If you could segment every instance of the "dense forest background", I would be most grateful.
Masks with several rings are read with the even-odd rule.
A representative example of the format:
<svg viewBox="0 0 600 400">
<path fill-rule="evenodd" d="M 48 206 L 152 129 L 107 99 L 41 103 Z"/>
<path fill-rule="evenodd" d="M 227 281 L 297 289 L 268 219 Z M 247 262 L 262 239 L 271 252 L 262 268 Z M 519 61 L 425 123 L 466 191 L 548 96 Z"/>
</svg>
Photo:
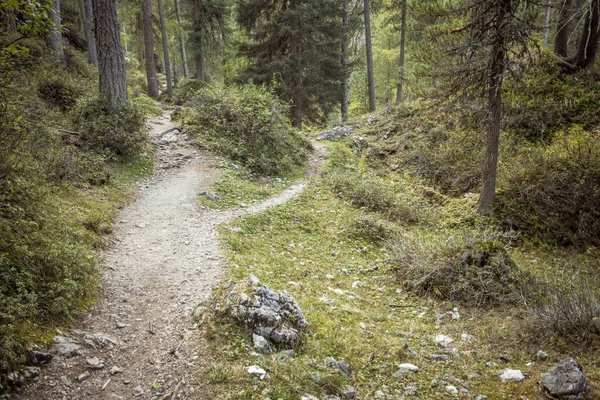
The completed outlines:
<svg viewBox="0 0 600 400">
<path fill-rule="evenodd" d="M 351 171 L 331 173 L 329 184 L 361 207 L 386 214 L 388 219 L 414 219 L 397 206 L 396 185 L 381 189 L 382 179 L 410 179 L 419 195 L 434 202 L 443 199 L 477 198 L 462 225 L 492 224 L 503 231 L 518 232 L 520 243 L 565 255 L 560 264 L 573 290 L 545 288 L 544 302 L 526 302 L 540 316 L 539 329 L 561 337 L 593 342 L 600 335 L 598 289 L 587 281 L 597 275 L 597 248 L 600 244 L 600 73 L 596 61 L 600 37 L 600 0 L 590 0 L 108 0 L 3 0 L 0 5 L 0 350 L 0 370 L 8 371 L 32 360 L 31 344 L 47 341 L 49 328 L 69 322 L 93 301 L 100 262 L 94 250 L 103 247 L 119 204 L 131 197 L 130 183 L 151 171 L 153 152 L 145 127 L 146 117 L 163 113 L 154 100 L 176 107 L 175 114 L 187 131 L 199 136 L 199 144 L 241 163 L 253 177 L 292 174 L 308 158 L 310 133 L 339 124 L 357 130 L 367 139 L 354 149 L 358 158 Z M 505 304 L 510 294 L 476 296 L 477 305 Z M 432 276 L 422 262 L 407 266 L 412 276 Z M 425 291 L 446 295 L 429 280 Z M 386 228 L 371 221 L 372 229 Z"/>
</svg>

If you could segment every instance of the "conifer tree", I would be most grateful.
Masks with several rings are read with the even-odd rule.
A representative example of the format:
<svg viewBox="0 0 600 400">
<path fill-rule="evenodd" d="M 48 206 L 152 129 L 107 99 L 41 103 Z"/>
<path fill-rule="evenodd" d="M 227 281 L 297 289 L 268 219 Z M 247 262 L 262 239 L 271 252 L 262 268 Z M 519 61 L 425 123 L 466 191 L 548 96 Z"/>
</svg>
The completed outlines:
<svg viewBox="0 0 600 400">
<path fill-rule="evenodd" d="M 301 128 L 303 122 L 323 121 L 329 113 L 340 102 L 343 76 L 343 70 L 340 62 L 342 58 L 343 20 L 343 5 L 333 0 L 275 0 L 268 2 L 261 0 L 240 0 L 238 18 L 239 25 L 249 33 L 251 40 L 240 50 L 252 61 L 245 77 L 259 83 L 273 84 L 281 98 L 290 104 L 290 112 L 294 126 Z"/>
</svg>

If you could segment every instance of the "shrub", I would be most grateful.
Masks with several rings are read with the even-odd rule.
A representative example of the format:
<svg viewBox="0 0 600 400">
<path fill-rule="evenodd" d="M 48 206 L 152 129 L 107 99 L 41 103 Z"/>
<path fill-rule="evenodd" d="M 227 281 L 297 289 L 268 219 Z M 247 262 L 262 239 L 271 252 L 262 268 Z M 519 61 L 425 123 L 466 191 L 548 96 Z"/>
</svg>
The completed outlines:
<svg viewBox="0 0 600 400">
<path fill-rule="evenodd" d="M 377 216 L 376 214 L 364 214 L 353 219 L 351 223 L 351 235 L 357 237 L 362 238 L 374 243 L 381 243 L 395 238 L 400 232 L 397 226 L 390 222 Z"/>
<path fill-rule="evenodd" d="M 499 194 L 498 209 L 508 222 L 517 227 L 559 244 L 567 245 L 572 243 L 600 246 L 600 132 L 586 132 L 576 126 L 569 131 L 556 137 L 551 146 L 540 146 L 524 150 L 507 171 L 508 175 L 504 189 Z"/>
<path fill-rule="evenodd" d="M 192 100 L 197 97 L 196 94 L 203 89 L 207 87 L 207 85 L 204 81 L 196 79 L 185 79 L 178 83 L 178 85 L 174 88 L 173 92 L 172 99 L 173 104 L 178 105 L 185 105 L 196 106 Z"/>
<path fill-rule="evenodd" d="M 132 99 L 132 103 L 137 107 L 144 116 L 163 116 L 163 111 L 157 104 L 154 100 L 149 97 L 145 95 L 140 95 Z"/>
<path fill-rule="evenodd" d="M 60 80 L 57 79 L 49 82 L 41 82 L 38 87 L 39 96 L 48 104 L 51 106 L 55 106 L 59 107 L 63 110 L 71 109 L 76 103 L 80 93 L 77 93 L 73 87 L 71 87 Z"/>
<path fill-rule="evenodd" d="M 106 152 L 120 157 L 129 158 L 137 156 L 148 150 L 149 138 L 145 128 L 145 116 L 134 103 L 129 102 L 116 112 L 110 109 L 105 98 L 85 98 L 79 102 L 72 112 L 72 119 L 84 142 L 90 149 L 101 152 Z"/>
<path fill-rule="evenodd" d="M 196 92 L 197 106 L 184 116 L 183 121 L 187 130 L 196 135 L 200 144 L 209 150 L 214 151 L 242 164 L 254 172 L 263 175 L 276 175 L 291 172 L 306 161 L 312 147 L 307 139 L 292 129 L 286 116 L 286 107 L 281 103 L 265 88 L 248 85 L 236 88 L 205 87 Z"/>
<path fill-rule="evenodd" d="M 420 293 L 426 293 L 442 299 L 458 302 L 468 306 L 496 306 L 508 304 L 516 305 L 525 303 L 527 293 L 535 284 L 530 275 L 521 270 L 511 259 L 499 240 L 511 236 L 493 231 L 486 232 L 469 231 L 461 237 L 458 233 L 448 238 L 437 236 L 433 238 L 416 238 L 402 239 L 391 246 L 398 255 L 394 260 L 399 278 L 407 289 Z"/>
<path fill-rule="evenodd" d="M 573 340 L 577 343 L 584 343 L 600 337 L 600 298 L 598 294 L 598 282 L 591 282 L 587 279 L 576 277 L 567 281 L 557 279 L 545 282 L 542 294 L 528 309 L 527 328 L 538 337 L 558 337 Z"/>
</svg>

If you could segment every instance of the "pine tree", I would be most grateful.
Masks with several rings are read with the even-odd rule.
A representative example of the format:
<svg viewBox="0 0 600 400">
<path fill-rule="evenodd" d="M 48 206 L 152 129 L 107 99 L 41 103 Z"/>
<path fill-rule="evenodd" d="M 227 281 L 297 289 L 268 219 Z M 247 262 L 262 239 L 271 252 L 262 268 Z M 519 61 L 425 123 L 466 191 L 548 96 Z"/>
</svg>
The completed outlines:
<svg viewBox="0 0 600 400">
<path fill-rule="evenodd" d="M 171 66 L 169 58 L 168 40 L 167 35 L 162 0 L 158 0 L 158 7 L 161 30 L 162 41 L 163 47 L 165 72 L 167 83 L 167 94 L 169 98 L 172 96 L 172 85 Z"/>
<path fill-rule="evenodd" d="M 153 21 L 152 4 L 151 0 L 141 0 L 141 4 L 143 21 L 143 25 L 145 57 L 145 62 L 148 91 L 148 95 L 155 98 L 159 95 L 157 74 L 154 56 L 154 44 Z"/>
<path fill-rule="evenodd" d="M 239 4 L 238 23 L 250 34 L 249 44 L 244 45 L 241 50 L 251 61 L 246 77 L 258 83 L 265 83 L 273 85 L 281 98 L 290 104 L 290 112 L 294 126 L 301 128 L 304 121 L 314 122 L 323 121 L 340 100 L 343 75 L 343 70 L 340 62 L 343 36 L 343 5 L 332 0 L 275 0 L 271 2 L 265 2 L 261 0 L 241 0 Z"/>
</svg>

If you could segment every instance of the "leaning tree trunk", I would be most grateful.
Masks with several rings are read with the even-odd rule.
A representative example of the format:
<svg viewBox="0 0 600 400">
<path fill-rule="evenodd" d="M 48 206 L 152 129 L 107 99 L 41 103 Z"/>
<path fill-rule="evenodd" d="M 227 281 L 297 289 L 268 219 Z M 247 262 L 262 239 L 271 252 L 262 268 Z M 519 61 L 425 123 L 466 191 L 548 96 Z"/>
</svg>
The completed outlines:
<svg viewBox="0 0 600 400">
<path fill-rule="evenodd" d="M 159 93 L 156 66 L 154 56 L 154 51 L 153 28 L 152 22 L 153 18 L 152 13 L 152 4 L 151 0 L 142 0 L 143 27 L 144 37 L 145 61 L 145 65 L 148 88 L 148 95 L 154 98 L 158 97 Z"/>
<path fill-rule="evenodd" d="M 167 83 L 167 94 L 170 99 L 172 95 L 172 85 L 171 68 L 169 59 L 168 42 L 165 22 L 164 17 L 163 7 L 162 0 L 158 0 L 158 4 L 159 14 L 161 26 L 162 40 L 164 56 L 164 69 L 166 77 Z"/>
<path fill-rule="evenodd" d="M 407 0 L 402 0 L 401 23 L 401 31 L 400 50 L 399 63 L 398 80 L 396 100 L 396 104 L 400 104 L 402 101 L 403 89 L 403 85 L 405 74 L 404 66 L 405 62 L 405 49 L 406 27 Z"/>
<path fill-rule="evenodd" d="M 182 30 L 182 23 L 181 19 L 179 2 L 178 0 L 174 0 L 175 6 L 175 11 L 179 29 L 179 40 L 182 62 L 184 78 L 189 78 L 189 71 L 187 63 L 187 58 L 185 45 L 185 41 Z"/>
<path fill-rule="evenodd" d="M 60 6 L 60 0 L 53 0 L 53 6 L 51 12 L 51 16 L 55 26 L 53 32 L 52 36 L 50 38 L 50 46 L 54 51 L 57 58 L 60 63 L 64 65 L 65 63 L 65 56 L 64 51 L 62 45 L 62 40 Z"/>
<path fill-rule="evenodd" d="M 572 0 L 562 0 L 560 6 L 557 24 L 557 30 L 554 45 L 554 52 L 560 57 L 564 58 L 568 57 L 568 46 L 570 31 L 572 12 Z"/>
<path fill-rule="evenodd" d="M 365 33 L 366 54 L 367 62 L 368 85 L 369 95 L 369 111 L 373 113 L 376 109 L 375 92 L 374 71 L 372 49 L 371 34 L 370 13 L 370 9 L 369 0 L 364 0 L 364 11 Z"/>
<path fill-rule="evenodd" d="M 341 115 L 342 122 L 346 122 L 348 119 L 348 94 L 349 90 L 348 73 L 348 41 L 349 19 L 349 5 L 347 0 L 344 3 L 343 32 L 342 49 L 342 62 L 341 60 L 343 77 L 342 84 Z"/>
<path fill-rule="evenodd" d="M 116 9 L 115 0 L 93 0 L 93 5 L 94 25 L 97 48 L 99 79 L 99 89 L 102 94 L 106 96 L 110 107 L 115 110 L 124 105 L 127 100 L 126 73 L 125 60 L 122 50 Z"/>
<path fill-rule="evenodd" d="M 81 4 L 82 18 L 84 27 L 84 31 L 87 43 L 87 48 L 88 62 L 96 67 L 98 67 L 97 51 L 96 46 L 96 41 L 94 33 L 94 20 L 92 8 L 92 4 L 91 0 L 81 0 Z"/>
<path fill-rule="evenodd" d="M 598 44 L 600 37 L 600 0 L 591 0 L 588 5 L 588 9 L 585 12 L 585 23 L 579 40 L 576 55 L 568 62 L 574 66 L 575 70 L 586 68 L 594 64 L 598 49 Z"/>
<path fill-rule="evenodd" d="M 193 38 L 195 65 L 195 69 L 194 76 L 196 79 L 205 80 L 204 61 L 203 41 L 202 38 L 203 34 L 201 12 L 199 0 L 192 0 L 193 28 L 193 32 L 194 36 Z"/>
</svg>

